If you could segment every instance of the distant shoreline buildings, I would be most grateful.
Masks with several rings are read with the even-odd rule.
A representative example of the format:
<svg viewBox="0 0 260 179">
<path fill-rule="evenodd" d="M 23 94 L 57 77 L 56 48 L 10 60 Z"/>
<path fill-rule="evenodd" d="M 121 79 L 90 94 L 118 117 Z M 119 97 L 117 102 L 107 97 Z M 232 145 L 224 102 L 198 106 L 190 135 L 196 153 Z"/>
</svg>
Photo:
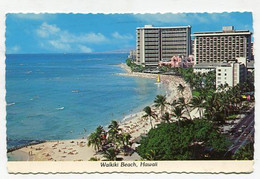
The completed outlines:
<svg viewBox="0 0 260 179">
<path fill-rule="evenodd" d="M 216 87 L 222 84 L 227 84 L 230 86 L 234 86 L 240 82 L 245 81 L 247 73 L 247 71 L 254 72 L 253 62 L 254 64 L 253 45 L 251 41 L 252 32 L 248 30 L 234 30 L 234 26 L 228 26 L 222 27 L 222 31 L 200 32 L 195 32 L 191 35 L 191 26 L 169 27 L 154 27 L 151 25 L 146 25 L 143 27 L 138 27 L 136 30 L 136 50 L 130 51 L 129 58 L 133 60 L 138 64 L 147 67 L 154 68 L 165 65 L 173 67 L 193 67 L 195 73 L 206 73 L 213 70 L 216 70 Z M 191 40 L 191 36 L 195 38 Z"/>
</svg>

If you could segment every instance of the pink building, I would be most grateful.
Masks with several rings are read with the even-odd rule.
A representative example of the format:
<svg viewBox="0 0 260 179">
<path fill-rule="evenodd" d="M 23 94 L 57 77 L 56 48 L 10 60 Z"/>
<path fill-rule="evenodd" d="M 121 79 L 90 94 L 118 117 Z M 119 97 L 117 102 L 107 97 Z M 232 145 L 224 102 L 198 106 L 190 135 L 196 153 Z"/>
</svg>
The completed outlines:
<svg viewBox="0 0 260 179">
<path fill-rule="evenodd" d="M 185 67 L 183 68 L 192 67 L 194 64 L 194 59 L 192 55 L 191 54 L 188 58 L 184 58 L 180 56 L 173 56 L 170 61 L 161 61 L 159 62 L 159 66 L 169 66 L 173 68 L 178 67 Z"/>
</svg>

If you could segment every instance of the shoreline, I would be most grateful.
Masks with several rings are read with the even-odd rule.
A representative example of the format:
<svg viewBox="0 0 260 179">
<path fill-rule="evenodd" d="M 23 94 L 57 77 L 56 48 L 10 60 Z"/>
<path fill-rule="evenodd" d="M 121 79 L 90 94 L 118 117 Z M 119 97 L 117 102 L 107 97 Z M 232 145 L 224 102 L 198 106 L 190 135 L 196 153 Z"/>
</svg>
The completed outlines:
<svg viewBox="0 0 260 179">
<path fill-rule="evenodd" d="M 12 151 L 18 150 L 22 148 L 35 145 L 40 144 L 46 142 L 46 140 L 42 140 L 38 141 L 34 143 L 30 143 L 22 145 L 9 148 L 7 148 L 7 152 L 9 153 L 10 152 L 14 152 Z"/>
<path fill-rule="evenodd" d="M 190 100 L 192 97 L 192 92 L 189 86 L 181 77 L 172 75 L 164 75 L 160 74 L 159 73 L 162 84 L 167 88 L 166 90 L 167 94 L 168 92 L 170 93 L 166 95 L 167 99 L 170 98 L 172 102 L 172 100 L 177 99 L 175 96 L 179 95 L 179 92 L 177 92 L 177 88 L 179 84 L 181 84 L 185 87 L 184 94 L 186 100 Z M 125 70 L 125 72 L 123 73 L 115 73 L 115 75 L 124 76 L 134 77 L 145 78 L 156 79 L 158 75 L 158 74 L 143 73 L 137 72 L 131 72 L 131 69 L 124 63 L 123 63 L 116 65 L 118 66 Z M 172 94 L 174 92 L 175 92 L 174 97 Z"/>
<path fill-rule="evenodd" d="M 13 157 L 19 159 L 19 155 L 23 154 L 27 154 L 29 161 L 88 161 L 92 157 L 96 157 L 102 159 L 102 155 L 96 153 L 92 147 L 87 147 L 87 140 L 85 137 L 84 139 L 62 140 L 47 140 L 44 142 L 39 144 L 29 145 L 7 153 L 9 157 Z M 151 128 L 150 123 L 146 120 L 141 117 L 145 114 L 142 110 L 138 112 L 130 113 L 120 120 L 118 120 L 118 123 L 123 132 L 130 133 L 132 137 L 131 140 L 134 143 L 132 147 L 135 148 L 135 141 L 139 140 L 142 136 L 147 134 Z M 166 88 L 166 93 L 167 101 L 171 103 L 173 100 L 177 99 L 180 94 L 177 89 L 177 85 L 181 84 L 186 87 L 184 91 L 184 96 L 187 96 L 186 100 L 190 100 L 192 96 L 191 90 L 181 77 L 169 75 L 160 75 L 161 82 Z M 127 65 L 122 63 L 123 64 L 116 65 L 125 70 L 125 73 L 114 73 L 117 75 L 133 77 L 149 78 L 156 79 L 158 74 L 141 73 L 135 72 L 131 72 L 131 69 Z M 140 159 L 139 155 L 135 153 L 131 156 L 120 156 L 126 161 L 131 161 Z M 159 109 L 155 108 L 153 104 L 149 104 L 154 112 L 159 113 Z M 153 125 L 160 123 L 160 120 L 153 120 Z"/>
</svg>

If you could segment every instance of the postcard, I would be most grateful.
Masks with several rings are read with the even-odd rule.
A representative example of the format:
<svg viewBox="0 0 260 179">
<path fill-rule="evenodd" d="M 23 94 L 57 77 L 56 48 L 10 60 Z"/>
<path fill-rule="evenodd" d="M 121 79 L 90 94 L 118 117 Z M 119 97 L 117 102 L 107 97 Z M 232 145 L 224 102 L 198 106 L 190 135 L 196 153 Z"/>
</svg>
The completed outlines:
<svg viewBox="0 0 260 179">
<path fill-rule="evenodd" d="M 58 13 L 6 13 L 6 28 L 6 115 L 8 172 L 13 173 L 84 172 L 88 173 L 95 172 L 103 173 L 120 172 L 125 173 L 159 172 L 234 173 L 249 173 L 253 171 L 254 149 L 254 113 L 255 109 L 253 17 L 251 12 L 225 12 L 221 13 L 190 13 L 134 14 L 130 13 L 116 14 L 98 14 L 84 13 L 80 14 Z"/>
</svg>

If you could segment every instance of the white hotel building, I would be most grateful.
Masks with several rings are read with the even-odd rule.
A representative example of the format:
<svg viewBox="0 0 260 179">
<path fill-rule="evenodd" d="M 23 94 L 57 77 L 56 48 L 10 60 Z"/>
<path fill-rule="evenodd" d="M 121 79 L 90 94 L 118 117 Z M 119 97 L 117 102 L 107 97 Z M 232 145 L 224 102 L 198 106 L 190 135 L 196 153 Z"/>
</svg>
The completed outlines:
<svg viewBox="0 0 260 179">
<path fill-rule="evenodd" d="M 173 27 L 154 27 L 151 25 L 145 25 L 145 27 L 140 27 L 136 29 L 136 63 L 141 64 L 147 66 L 158 66 L 159 61 L 169 61 L 174 56 L 181 56 L 188 57 L 191 53 L 191 26 Z"/>
<path fill-rule="evenodd" d="M 222 31 L 208 32 L 196 32 L 192 35 L 195 37 L 194 42 L 194 54 L 195 64 L 204 63 L 216 63 L 225 61 L 234 60 L 237 58 L 242 57 L 251 60 L 251 37 L 252 33 L 247 30 L 234 30 L 234 26 L 226 26 L 228 27 L 223 27 Z"/>
<path fill-rule="evenodd" d="M 241 82 L 244 82 L 247 75 L 247 65 L 246 58 L 238 58 L 238 59 L 234 61 L 215 63 L 206 63 L 196 64 L 194 67 L 194 72 L 197 73 L 207 73 L 210 71 L 216 71 L 216 88 L 222 84 L 222 85 L 227 84 L 232 87 L 236 85 Z"/>
<path fill-rule="evenodd" d="M 247 73 L 246 66 L 246 62 L 244 63 L 238 60 L 238 62 L 234 62 L 224 63 L 221 65 L 216 67 L 216 88 L 218 88 L 222 83 L 222 85 L 227 84 L 231 87 L 233 87 L 240 83 L 245 81 Z"/>
</svg>

